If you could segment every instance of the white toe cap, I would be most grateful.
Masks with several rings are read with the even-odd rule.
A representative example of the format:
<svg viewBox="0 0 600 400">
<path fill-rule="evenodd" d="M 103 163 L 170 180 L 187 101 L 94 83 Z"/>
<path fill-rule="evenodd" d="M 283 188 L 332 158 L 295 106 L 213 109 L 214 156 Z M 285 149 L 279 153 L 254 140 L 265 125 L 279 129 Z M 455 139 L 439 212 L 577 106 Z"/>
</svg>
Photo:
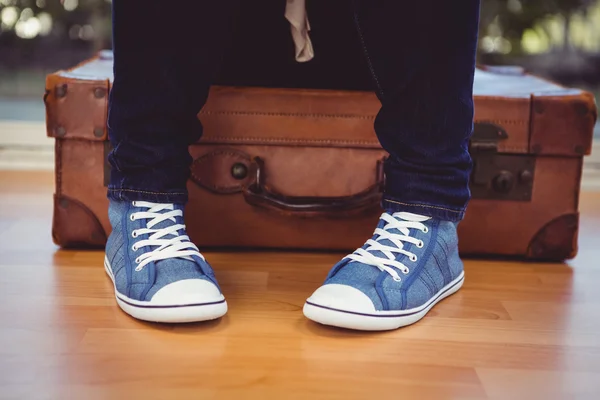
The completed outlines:
<svg viewBox="0 0 600 400">
<path fill-rule="evenodd" d="M 224 299 L 218 288 L 211 282 L 201 279 L 187 279 L 171 283 L 158 290 L 151 299 L 150 303 L 154 305 L 183 305 L 200 304 L 219 301 Z"/>
<path fill-rule="evenodd" d="M 354 312 L 364 312 L 366 313 L 375 311 L 375 306 L 368 296 L 361 291 L 353 287 L 339 284 L 326 284 L 317 289 L 307 301 L 316 305 Z"/>
</svg>

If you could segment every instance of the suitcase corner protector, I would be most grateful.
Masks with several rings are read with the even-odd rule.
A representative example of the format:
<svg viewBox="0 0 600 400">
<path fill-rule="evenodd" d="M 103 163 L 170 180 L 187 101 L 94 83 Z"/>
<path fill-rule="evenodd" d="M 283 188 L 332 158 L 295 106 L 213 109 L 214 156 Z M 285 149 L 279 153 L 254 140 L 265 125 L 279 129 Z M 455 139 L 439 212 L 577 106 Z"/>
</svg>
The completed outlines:
<svg viewBox="0 0 600 400">
<path fill-rule="evenodd" d="M 105 246 L 107 239 L 107 235 L 98 217 L 84 204 L 79 201 L 64 195 L 54 194 L 54 206 L 52 228 L 52 237 L 55 244 L 63 248 L 97 248 Z"/>
<path fill-rule="evenodd" d="M 579 219 L 579 212 L 574 212 L 561 215 L 553 219 L 546 224 L 534 235 L 529 244 L 526 255 L 528 259 L 550 261 L 562 261 L 574 258 L 577 253 L 577 247 Z"/>
</svg>

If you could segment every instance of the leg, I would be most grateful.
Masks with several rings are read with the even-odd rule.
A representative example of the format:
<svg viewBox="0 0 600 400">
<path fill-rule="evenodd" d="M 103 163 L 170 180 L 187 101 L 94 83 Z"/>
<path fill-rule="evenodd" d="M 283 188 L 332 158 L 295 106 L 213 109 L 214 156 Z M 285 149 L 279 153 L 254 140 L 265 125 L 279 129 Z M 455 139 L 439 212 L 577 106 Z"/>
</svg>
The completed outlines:
<svg viewBox="0 0 600 400">
<path fill-rule="evenodd" d="M 479 0 L 466 0 L 459 5 L 443 0 L 432 0 L 423 2 L 375 1 L 357 1 L 355 19 L 371 69 L 382 106 L 375 123 L 376 132 L 382 145 L 390 154 L 385 170 L 386 180 L 384 207 L 391 211 L 397 210 L 410 211 L 445 220 L 457 221 L 461 219 L 470 196 L 468 181 L 471 170 L 471 159 L 468 152 L 468 143 L 473 127 L 473 103 L 472 96 L 479 9 Z"/>
<path fill-rule="evenodd" d="M 186 234 L 183 211 L 187 196 L 186 186 L 191 160 L 187 147 L 201 137 L 202 129 L 196 116 L 206 101 L 210 84 L 216 72 L 223 45 L 231 33 L 236 0 L 198 0 L 185 5 L 164 1 L 147 2 L 140 12 L 139 3 L 126 0 L 115 0 L 113 4 L 114 82 L 111 92 L 108 122 L 110 139 L 114 149 L 108 157 L 112 168 L 108 194 L 110 200 L 109 213 L 112 230 L 106 246 L 105 269 L 114 283 L 117 303 L 126 312 L 139 319 L 162 322 L 188 322 L 218 318 L 227 311 L 227 305 L 210 266 Z"/>
<path fill-rule="evenodd" d="M 181 6 L 163 0 L 148 2 L 141 12 L 139 6 L 125 0 L 116 0 L 113 4 L 114 81 L 110 96 L 110 109 L 108 119 L 110 139 L 114 149 L 108 157 L 112 168 L 108 197 L 115 200 L 145 200 L 149 201 L 183 203 L 187 200 L 186 182 L 189 176 L 190 157 L 187 147 L 201 137 L 202 127 L 196 116 L 205 103 L 210 85 L 216 75 L 223 48 L 232 32 L 237 0 L 210 1 L 200 0 Z"/>
<path fill-rule="evenodd" d="M 373 236 L 364 246 L 345 258 L 332 269 L 324 284 L 307 301 L 304 310 L 307 317 L 325 324 L 365 330 L 395 329 L 418 321 L 438 302 L 458 290 L 464 281 L 463 266 L 458 254 L 457 222 L 462 219 L 470 195 L 468 184 L 472 164 L 467 145 L 473 128 L 473 103 L 472 94 L 478 26 L 479 0 L 466 0 L 459 5 L 443 0 L 433 0 L 422 2 L 405 2 L 389 0 L 356 0 L 355 20 L 382 107 L 375 121 L 375 130 L 382 145 L 390 155 L 385 167 L 386 183 L 383 204 L 385 211 Z"/>
</svg>

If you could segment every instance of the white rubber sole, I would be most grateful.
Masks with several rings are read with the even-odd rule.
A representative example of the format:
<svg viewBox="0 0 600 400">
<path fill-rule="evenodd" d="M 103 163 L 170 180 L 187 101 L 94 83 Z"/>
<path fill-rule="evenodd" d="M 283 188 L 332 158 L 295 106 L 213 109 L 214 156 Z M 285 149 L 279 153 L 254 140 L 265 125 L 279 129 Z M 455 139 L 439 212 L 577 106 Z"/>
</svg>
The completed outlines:
<svg viewBox="0 0 600 400">
<path fill-rule="evenodd" d="M 391 330 L 412 324 L 423 318 L 432 307 L 442 300 L 458 291 L 462 287 L 464 280 L 464 271 L 461 275 L 444 287 L 428 302 L 420 307 L 407 310 L 397 311 L 377 311 L 369 314 L 337 309 L 313 303 L 309 297 L 303 308 L 304 315 L 308 318 L 321 324 L 350 329 L 369 331 L 376 331 Z"/>
<path fill-rule="evenodd" d="M 224 297 L 214 301 L 198 304 L 191 304 L 163 305 L 150 302 L 134 300 L 117 292 L 113 273 L 107 258 L 105 257 L 104 264 L 105 270 L 113 283 L 117 303 L 122 310 L 133 317 L 144 321 L 166 323 L 181 323 L 196 322 L 212 320 L 219 318 L 226 314 L 228 308 Z"/>
</svg>

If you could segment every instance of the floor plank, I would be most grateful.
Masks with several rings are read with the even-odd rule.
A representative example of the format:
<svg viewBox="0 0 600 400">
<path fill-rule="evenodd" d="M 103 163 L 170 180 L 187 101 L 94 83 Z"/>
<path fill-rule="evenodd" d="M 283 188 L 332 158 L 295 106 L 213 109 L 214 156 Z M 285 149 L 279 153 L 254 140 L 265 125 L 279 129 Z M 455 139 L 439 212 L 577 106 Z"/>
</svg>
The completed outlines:
<svg viewBox="0 0 600 400">
<path fill-rule="evenodd" d="M 600 264 L 600 193 L 583 194 L 579 257 L 564 264 L 538 264 L 502 261 L 465 260 L 467 280 L 462 290 L 436 307 L 421 323 L 393 332 L 369 334 L 326 328 L 307 321 L 300 312 L 303 302 L 341 254 L 279 253 L 205 253 L 215 268 L 230 306 L 230 313 L 220 321 L 178 326 L 164 326 L 136 321 L 123 314 L 114 303 L 112 287 L 102 268 L 103 253 L 95 251 L 62 251 L 52 244 L 50 235 L 53 182 L 51 172 L 0 172 L 0 399 L 45 399 L 286 398 L 427 398 L 485 399 L 490 398 L 600 398 Z"/>
</svg>

